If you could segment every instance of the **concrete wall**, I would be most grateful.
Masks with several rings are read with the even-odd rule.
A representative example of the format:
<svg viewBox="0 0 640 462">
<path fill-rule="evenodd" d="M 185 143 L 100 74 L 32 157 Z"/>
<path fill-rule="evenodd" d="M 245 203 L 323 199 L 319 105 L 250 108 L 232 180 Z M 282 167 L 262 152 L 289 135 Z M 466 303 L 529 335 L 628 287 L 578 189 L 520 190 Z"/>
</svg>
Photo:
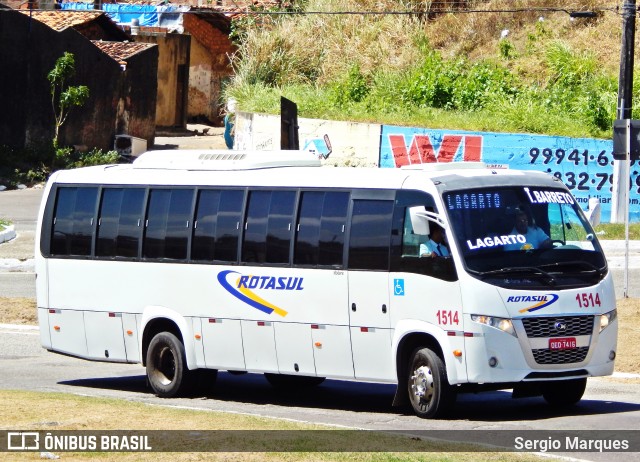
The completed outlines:
<svg viewBox="0 0 640 462">
<path fill-rule="evenodd" d="M 222 126 L 224 104 L 221 98 L 223 83 L 232 76 L 233 71 L 230 65 L 230 55 L 236 50 L 228 37 L 228 30 L 221 30 L 208 20 L 207 15 L 187 14 L 184 18 L 184 30 L 192 36 L 191 47 L 189 77 L 189 96 L 187 116 L 189 120 L 200 121 Z"/>
<path fill-rule="evenodd" d="M 315 152 L 325 165 L 344 166 L 378 166 L 380 142 L 381 125 L 299 118 L 299 140 L 301 149 Z M 280 116 L 240 112 L 236 116 L 236 124 L 234 149 L 280 150 Z"/>
<path fill-rule="evenodd" d="M 186 127 L 188 87 L 190 36 L 181 34 L 167 34 L 163 35 L 138 35 L 134 37 L 136 42 L 154 43 L 158 45 L 157 90 L 156 115 L 155 123 L 159 127 Z"/>
</svg>

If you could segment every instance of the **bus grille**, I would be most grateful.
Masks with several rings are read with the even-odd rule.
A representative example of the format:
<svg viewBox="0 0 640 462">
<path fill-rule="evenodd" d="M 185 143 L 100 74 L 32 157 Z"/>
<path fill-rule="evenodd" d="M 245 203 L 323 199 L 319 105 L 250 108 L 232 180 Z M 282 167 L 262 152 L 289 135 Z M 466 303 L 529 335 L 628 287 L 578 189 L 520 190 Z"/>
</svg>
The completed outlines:
<svg viewBox="0 0 640 462">
<path fill-rule="evenodd" d="M 537 349 L 532 350 L 535 361 L 539 364 L 561 364 L 576 363 L 584 361 L 590 347 L 579 347 L 579 348 L 563 350 Z"/>
<path fill-rule="evenodd" d="M 546 338 L 587 335 L 592 335 L 595 316 L 568 316 L 564 317 L 560 316 L 558 317 L 533 317 L 521 319 L 528 338 Z M 558 328 L 563 325 L 565 329 Z"/>
</svg>

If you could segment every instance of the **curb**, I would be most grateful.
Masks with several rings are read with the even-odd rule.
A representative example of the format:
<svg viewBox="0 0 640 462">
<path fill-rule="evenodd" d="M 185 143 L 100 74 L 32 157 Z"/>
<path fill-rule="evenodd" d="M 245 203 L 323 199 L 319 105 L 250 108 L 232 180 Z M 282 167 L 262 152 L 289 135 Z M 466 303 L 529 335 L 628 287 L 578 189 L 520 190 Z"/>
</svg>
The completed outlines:
<svg viewBox="0 0 640 462">
<path fill-rule="evenodd" d="M 14 225 L 10 225 L 2 230 L 1 232 L 0 230 L 0 244 L 6 242 L 15 238 L 16 234 Z"/>
</svg>

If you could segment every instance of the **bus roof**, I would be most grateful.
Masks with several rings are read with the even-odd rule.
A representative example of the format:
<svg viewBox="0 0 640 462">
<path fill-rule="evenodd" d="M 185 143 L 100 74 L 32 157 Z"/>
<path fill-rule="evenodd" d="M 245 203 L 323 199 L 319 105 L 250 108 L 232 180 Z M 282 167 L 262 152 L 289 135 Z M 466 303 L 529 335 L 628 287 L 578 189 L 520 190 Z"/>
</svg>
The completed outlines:
<svg viewBox="0 0 640 462">
<path fill-rule="evenodd" d="M 320 162 L 308 153 L 299 151 L 278 151 L 270 152 L 187 150 L 151 151 L 140 156 L 134 163 L 91 167 L 56 172 L 50 180 L 59 183 L 125 185 L 189 185 L 208 186 L 305 187 L 312 188 L 319 187 L 381 189 L 418 189 L 425 190 L 437 185 L 440 190 L 448 190 L 489 186 L 534 184 L 539 185 L 545 184 L 557 186 L 552 176 L 538 172 L 487 168 L 483 163 L 437 163 L 411 166 L 406 168 L 346 167 L 320 167 Z"/>
</svg>

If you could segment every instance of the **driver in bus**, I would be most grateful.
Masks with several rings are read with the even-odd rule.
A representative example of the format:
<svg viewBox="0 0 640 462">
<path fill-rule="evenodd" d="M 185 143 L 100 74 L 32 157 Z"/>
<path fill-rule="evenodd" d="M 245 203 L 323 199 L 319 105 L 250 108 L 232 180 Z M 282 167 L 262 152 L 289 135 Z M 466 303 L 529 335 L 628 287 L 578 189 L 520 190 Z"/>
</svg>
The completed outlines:
<svg viewBox="0 0 640 462">
<path fill-rule="evenodd" d="M 424 243 L 420 244 L 419 253 L 420 257 L 451 257 L 445 239 L 445 233 L 443 228 L 439 225 L 435 223 L 430 223 L 430 228 L 429 239 Z"/>
<path fill-rule="evenodd" d="M 524 237 L 525 242 L 521 242 L 523 238 L 520 238 L 518 242 L 505 245 L 503 250 L 528 250 L 550 248 L 552 247 L 552 243 L 549 237 L 541 228 L 534 224 L 530 226 L 528 215 L 523 206 L 519 206 L 516 211 L 514 227 L 510 234 L 514 236 L 520 235 Z"/>
</svg>

